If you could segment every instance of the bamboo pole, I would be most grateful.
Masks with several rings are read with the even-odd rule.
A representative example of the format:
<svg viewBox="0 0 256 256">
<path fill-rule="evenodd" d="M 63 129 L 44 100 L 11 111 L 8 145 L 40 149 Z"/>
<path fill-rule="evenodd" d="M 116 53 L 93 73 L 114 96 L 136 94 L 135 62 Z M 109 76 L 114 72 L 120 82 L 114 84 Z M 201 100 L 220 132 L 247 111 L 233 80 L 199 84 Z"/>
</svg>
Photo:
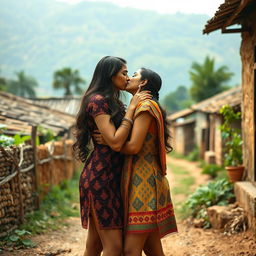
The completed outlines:
<svg viewBox="0 0 256 256">
<path fill-rule="evenodd" d="M 34 178 L 35 196 L 35 205 L 36 209 L 39 209 L 40 205 L 39 190 L 39 175 L 37 166 L 38 162 L 37 155 L 37 147 L 36 143 L 37 133 L 37 126 L 32 126 L 32 131 L 31 136 L 33 151 L 34 170 L 34 174 L 35 180 Z"/>
</svg>

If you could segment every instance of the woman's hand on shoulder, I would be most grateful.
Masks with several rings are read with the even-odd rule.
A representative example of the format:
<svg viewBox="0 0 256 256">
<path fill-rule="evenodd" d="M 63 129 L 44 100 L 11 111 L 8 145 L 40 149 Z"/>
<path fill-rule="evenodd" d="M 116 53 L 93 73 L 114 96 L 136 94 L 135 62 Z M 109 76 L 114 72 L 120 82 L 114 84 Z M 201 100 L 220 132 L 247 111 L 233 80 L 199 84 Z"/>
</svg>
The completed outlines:
<svg viewBox="0 0 256 256">
<path fill-rule="evenodd" d="M 130 102 L 130 106 L 136 108 L 136 107 L 139 103 L 148 99 L 152 99 L 152 94 L 151 96 L 150 91 L 140 91 L 140 87 L 136 93 L 132 98 Z"/>
</svg>

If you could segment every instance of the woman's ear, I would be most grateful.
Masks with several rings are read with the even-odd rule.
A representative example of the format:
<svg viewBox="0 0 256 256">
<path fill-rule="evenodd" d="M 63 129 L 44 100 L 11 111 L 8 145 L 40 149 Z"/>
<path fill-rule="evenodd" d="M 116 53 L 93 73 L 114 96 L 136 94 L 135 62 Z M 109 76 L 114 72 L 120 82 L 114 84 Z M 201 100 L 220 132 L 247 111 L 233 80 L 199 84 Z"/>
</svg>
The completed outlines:
<svg viewBox="0 0 256 256">
<path fill-rule="evenodd" d="M 147 79 L 143 80 L 142 80 L 139 85 L 140 88 L 146 85 L 148 81 Z"/>
</svg>

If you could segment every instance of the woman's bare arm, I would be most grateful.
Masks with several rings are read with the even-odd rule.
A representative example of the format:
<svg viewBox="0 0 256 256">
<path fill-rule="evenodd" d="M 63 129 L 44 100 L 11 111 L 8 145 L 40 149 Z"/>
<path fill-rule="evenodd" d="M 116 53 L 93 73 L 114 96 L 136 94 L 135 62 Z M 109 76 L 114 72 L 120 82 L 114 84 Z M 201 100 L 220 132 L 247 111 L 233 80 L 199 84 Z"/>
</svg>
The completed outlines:
<svg viewBox="0 0 256 256">
<path fill-rule="evenodd" d="M 151 116 L 149 112 L 143 112 L 137 116 L 134 122 L 134 123 L 130 140 L 125 143 L 121 150 L 122 153 L 131 155 L 136 154 L 141 150 L 143 144 L 147 134 L 148 130 L 153 119 L 152 114 Z"/>
<path fill-rule="evenodd" d="M 120 151 L 128 136 L 131 130 L 132 126 L 132 124 L 128 121 L 123 121 L 118 129 L 116 129 L 114 125 L 111 121 L 111 116 L 106 114 L 101 114 L 95 117 L 95 122 L 97 126 L 97 127 L 107 144 L 115 151 Z M 151 96 L 148 92 L 139 93 L 135 94 L 132 99 L 130 104 L 125 115 L 125 118 L 132 120 L 133 119 L 133 115 L 136 107 L 139 102 L 151 98 Z"/>
</svg>

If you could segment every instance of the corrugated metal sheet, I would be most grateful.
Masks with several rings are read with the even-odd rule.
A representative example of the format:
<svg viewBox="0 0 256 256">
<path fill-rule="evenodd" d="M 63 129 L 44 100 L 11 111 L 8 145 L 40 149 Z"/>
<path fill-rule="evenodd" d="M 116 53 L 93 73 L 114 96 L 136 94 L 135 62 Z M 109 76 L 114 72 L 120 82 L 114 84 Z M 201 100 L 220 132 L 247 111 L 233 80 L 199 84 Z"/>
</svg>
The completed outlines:
<svg viewBox="0 0 256 256">
<path fill-rule="evenodd" d="M 69 114 L 72 115 L 76 116 L 80 106 L 81 97 L 68 97 L 64 98 L 43 98 L 31 99 L 34 103 L 49 107 Z"/>
<path fill-rule="evenodd" d="M 42 127 L 49 128 L 53 131 L 55 135 L 60 133 L 64 133 L 70 129 L 74 125 L 75 121 L 75 117 L 60 111 L 54 110 L 46 106 L 42 106 L 34 103 L 30 100 L 7 93 L 3 92 L 0 92 L 0 123 L 6 125 L 10 133 L 20 132 L 25 133 L 30 133 L 32 124 L 34 126 L 42 125 Z"/>
</svg>

